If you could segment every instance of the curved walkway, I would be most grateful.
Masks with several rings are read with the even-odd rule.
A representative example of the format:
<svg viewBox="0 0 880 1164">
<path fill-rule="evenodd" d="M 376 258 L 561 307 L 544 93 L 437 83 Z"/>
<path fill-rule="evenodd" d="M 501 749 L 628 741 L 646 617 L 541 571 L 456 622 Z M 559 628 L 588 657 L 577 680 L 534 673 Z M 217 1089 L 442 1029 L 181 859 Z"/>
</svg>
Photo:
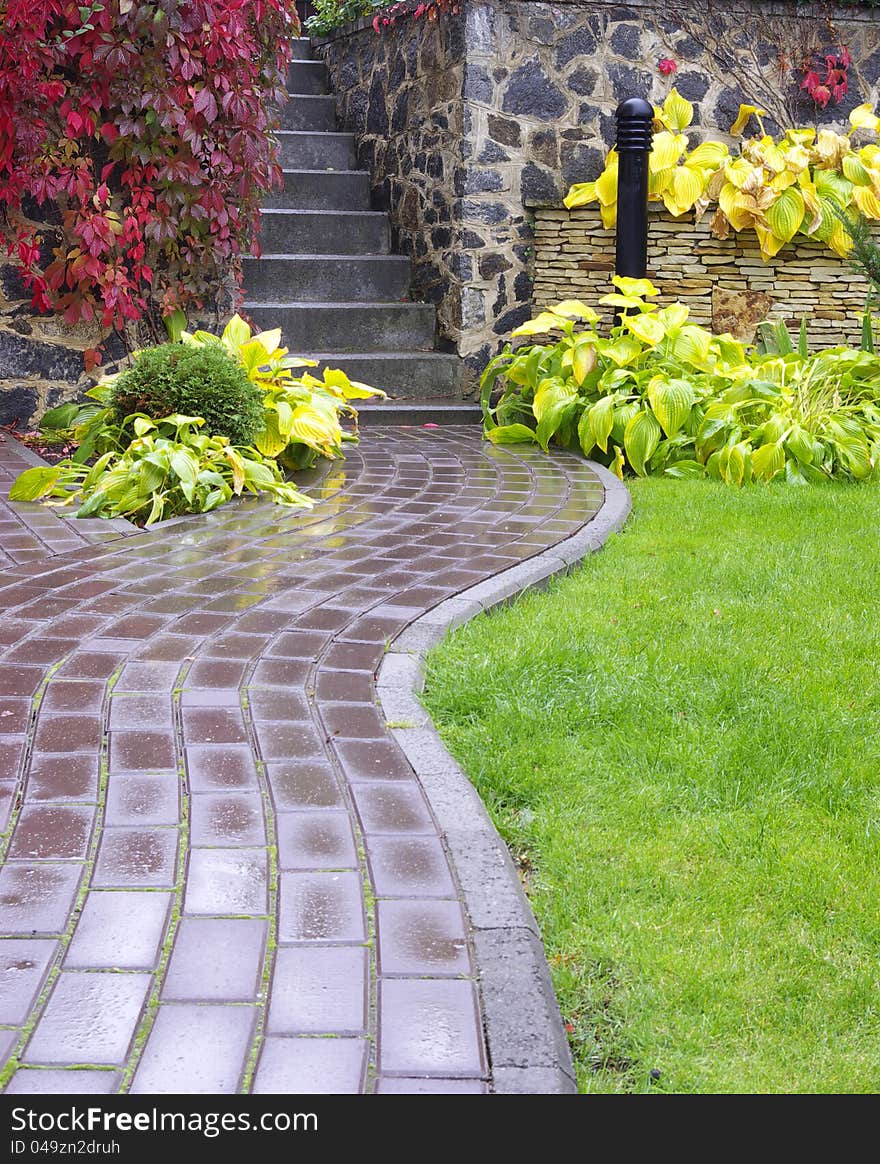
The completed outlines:
<svg viewBox="0 0 880 1164">
<path fill-rule="evenodd" d="M 594 469 L 574 456 L 492 448 L 474 428 L 374 428 L 312 490 L 317 506 L 305 514 L 251 499 L 206 517 L 179 519 L 148 532 L 72 522 L 40 507 L 0 505 L 0 802 L 5 828 L 0 876 L 0 1061 L 7 1092 L 272 1092 L 565 1090 L 567 1069 L 544 964 L 526 964 L 532 986 L 501 966 L 525 918 L 499 919 L 499 870 L 480 873 L 447 822 L 467 801 L 411 693 L 414 658 L 446 626 L 559 569 L 600 543 L 585 527 L 605 503 L 605 487 Z M 543 1015 L 558 1061 L 531 1075 L 527 1016 L 514 1034 L 501 1031 L 521 988 L 545 993 Z M 0 446 L 0 476 L 13 476 L 23 455 L 11 441 Z M 472 855 L 489 853 L 484 822 Z"/>
</svg>

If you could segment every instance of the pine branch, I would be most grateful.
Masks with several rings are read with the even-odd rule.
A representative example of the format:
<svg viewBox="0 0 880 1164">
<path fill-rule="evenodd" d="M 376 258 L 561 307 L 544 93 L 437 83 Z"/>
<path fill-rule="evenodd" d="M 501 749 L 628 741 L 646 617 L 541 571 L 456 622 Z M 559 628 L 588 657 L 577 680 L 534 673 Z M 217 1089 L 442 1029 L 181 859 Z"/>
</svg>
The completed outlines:
<svg viewBox="0 0 880 1164">
<path fill-rule="evenodd" d="M 878 292 L 880 292 L 880 246 L 873 236 L 871 225 L 863 215 L 850 216 L 841 209 L 837 209 L 836 213 L 852 242 L 852 249 L 850 253 L 850 263 L 853 270 L 864 275 Z"/>
</svg>

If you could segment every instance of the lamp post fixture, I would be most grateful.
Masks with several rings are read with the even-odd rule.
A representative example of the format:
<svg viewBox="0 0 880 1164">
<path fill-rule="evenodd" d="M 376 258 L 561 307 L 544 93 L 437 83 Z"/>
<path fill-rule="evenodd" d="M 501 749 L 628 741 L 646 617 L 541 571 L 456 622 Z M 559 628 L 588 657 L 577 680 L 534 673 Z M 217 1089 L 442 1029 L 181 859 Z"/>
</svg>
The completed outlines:
<svg viewBox="0 0 880 1164">
<path fill-rule="evenodd" d="M 654 111 L 650 102 L 634 96 L 622 102 L 616 110 L 617 134 L 616 148 L 619 155 L 615 271 L 618 276 L 644 278 L 647 274 L 648 207 L 648 163 L 652 144 Z"/>
</svg>

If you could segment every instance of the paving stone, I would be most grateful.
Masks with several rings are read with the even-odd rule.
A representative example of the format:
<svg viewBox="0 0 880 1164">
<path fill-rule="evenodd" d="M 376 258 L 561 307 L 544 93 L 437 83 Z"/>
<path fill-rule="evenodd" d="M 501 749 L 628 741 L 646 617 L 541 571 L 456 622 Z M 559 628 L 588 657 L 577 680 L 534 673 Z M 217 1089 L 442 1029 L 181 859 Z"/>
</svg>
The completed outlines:
<svg viewBox="0 0 880 1164">
<path fill-rule="evenodd" d="M 398 779 L 412 781 L 414 773 L 395 743 L 389 740 L 377 740 L 375 741 L 335 741 L 334 746 L 348 779 L 353 782 L 361 781 Z"/>
<path fill-rule="evenodd" d="M 266 839 L 262 809 L 262 800 L 259 793 L 232 792 L 228 793 L 196 793 L 191 799 L 191 844 L 198 846 L 245 846 L 266 845 Z"/>
<path fill-rule="evenodd" d="M 15 828 L 9 854 L 11 858 L 55 859 L 84 858 L 87 849 L 93 820 L 93 809 L 72 807 L 26 805 L 22 810 Z"/>
<path fill-rule="evenodd" d="M 32 759 L 27 778 L 25 793 L 28 801 L 88 802 L 96 804 L 98 795 L 99 761 L 98 755 L 78 754 L 41 755 L 37 753 Z"/>
<path fill-rule="evenodd" d="M 382 975 L 465 975 L 471 972 L 464 919 L 459 902 L 431 900 L 380 900 L 377 905 L 379 968 Z"/>
<path fill-rule="evenodd" d="M 237 1093 L 246 1064 L 257 1013 L 255 1007 L 222 1005 L 167 1004 L 162 1006 L 149 1036 L 131 1087 L 132 1094 L 199 1094 L 224 1095 Z"/>
<path fill-rule="evenodd" d="M 229 744 L 248 743 L 241 708 L 185 707 L 182 714 L 184 738 L 187 744 Z"/>
<path fill-rule="evenodd" d="M 45 1009 L 24 1051 L 23 1062 L 56 1065 L 90 1063 L 98 1065 L 124 1065 L 151 983 L 150 974 L 122 974 L 89 972 L 62 972 L 57 979 Z"/>
<path fill-rule="evenodd" d="M 268 924 L 265 920 L 251 919 L 186 918 L 181 919 L 175 938 L 173 950 L 162 991 L 162 1000 L 245 1002 L 254 1001 L 259 993 Z"/>
<path fill-rule="evenodd" d="M 252 1090 L 256 1094 L 302 1095 L 313 1094 L 356 1094 L 362 1091 L 367 1058 L 367 1042 L 363 1039 L 341 1038 L 303 1038 L 270 1036 L 264 1042 Z"/>
<path fill-rule="evenodd" d="M 278 950 L 271 987 L 268 1027 L 268 1034 L 336 1033 L 341 1034 L 360 1034 L 365 1032 L 368 971 L 367 951 L 357 947 L 285 947 Z"/>
<path fill-rule="evenodd" d="M 251 749 L 246 745 L 226 745 L 214 746 L 200 745 L 185 748 L 186 766 L 191 788 L 195 792 L 222 791 L 256 789 L 258 785 L 256 766 Z"/>
<path fill-rule="evenodd" d="M 290 809 L 317 808 L 330 808 L 343 805 L 338 782 L 332 766 L 328 761 L 309 760 L 305 761 L 291 761 L 278 764 L 271 763 L 266 766 L 266 773 L 276 811 L 281 812 Z"/>
<path fill-rule="evenodd" d="M 262 688 L 255 687 L 248 689 L 249 712 L 256 723 L 265 721 L 292 721 L 311 720 L 311 715 L 308 703 L 304 694 L 296 691 L 288 691 L 275 688 Z"/>
<path fill-rule="evenodd" d="M 109 736 L 109 768 L 112 773 L 169 771 L 175 769 L 176 765 L 174 738 L 172 732 L 146 731 L 112 731 Z"/>
<path fill-rule="evenodd" d="M 195 849 L 191 852 L 183 910 L 187 914 L 212 915 L 262 915 L 268 911 L 267 880 L 268 872 L 266 851 L 259 849 Z"/>
<path fill-rule="evenodd" d="M 390 1077 L 383 1076 L 376 1081 L 375 1094 L 487 1094 L 488 1088 L 484 1082 L 474 1079 L 457 1079 Z"/>
<path fill-rule="evenodd" d="M 40 706 L 41 714 L 48 712 L 81 714 L 88 713 L 100 713 L 105 695 L 105 684 L 97 680 L 64 680 L 58 679 L 49 683 L 43 695 Z"/>
<path fill-rule="evenodd" d="M 22 1067 L 17 1070 L 5 1089 L 5 1094 L 66 1095 L 99 1094 L 112 1094 L 117 1092 L 121 1076 L 118 1071 L 70 1069 L 66 1070 L 37 1069 Z"/>
<path fill-rule="evenodd" d="M 284 872 L 280 879 L 280 911 L 278 937 L 279 942 L 357 942 L 366 940 L 362 880 L 357 872 Z"/>
<path fill-rule="evenodd" d="M 158 964 L 172 900 L 171 894 L 158 892 L 116 891 L 89 892 L 78 921 L 64 961 L 64 969 L 101 969 L 154 970 Z"/>
<path fill-rule="evenodd" d="M 38 996 L 59 947 L 58 943 L 49 939 L 33 939 L 10 938 L 0 940 L 0 1025 L 21 1026 L 27 1021 L 33 1004 Z"/>
<path fill-rule="evenodd" d="M 63 932 L 75 901 L 83 866 L 74 864 L 33 864 L 13 863 L 0 868 L 0 933 L 28 935 L 42 933 L 50 934 Z"/>
<path fill-rule="evenodd" d="M 0 738 L 0 777 L 7 779 L 13 779 L 18 776 L 25 751 L 25 736 L 5 736 Z"/>
<path fill-rule="evenodd" d="M 353 785 L 353 795 L 363 830 L 366 834 L 436 834 L 436 829 L 423 795 L 414 780 L 409 782 L 398 781 L 376 782 Z"/>
<path fill-rule="evenodd" d="M 105 811 L 105 826 L 164 825 L 177 825 L 180 819 L 180 778 L 175 774 L 136 775 L 111 774 L 108 778 Z"/>
<path fill-rule="evenodd" d="M 110 702 L 109 726 L 111 733 L 123 731 L 134 731 L 138 732 L 159 730 L 170 733 L 173 727 L 172 704 L 169 695 L 129 695 L 121 694 L 112 698 Z"/>
<path fill-rule="evenodd" d="M 146 661 L 129 662 L 124 666 L 114 691 L 119 693 L 128 692 L 136 693 L 163 692 L 170 693 L 174 688 L 180 668 L 176 662 Z"/>
<path fill-rule="evenodd" d="M 366 843 L 367 854 L 376 894 L 380 896 L 405 897 L 455 897 L 455 889 L 440 841 L 431 837 L 397 837 L 396 836 L 368 836 Z"/>
<path fill-rule="evenodd" d="M 379 1007 L 379 1069 L 381 1073 L 409 1075 L 480 1076 L 484 1070 L 481 1033 L 475 992 L 472 984 L 462 980 L 383 979 L 380 984 Z"/>
<path fill-rule="evenodd" d="M 329 703 L 323 702 L 321 708 L 321 715 L 328 735 L 342 739 L 386 739 L 385 718 L 374 704 Z"/>
<path fill-rule="evenodd" d="M 157 888 L 171 887 L 175 884 L 179 835 L 176 828 L 132 828 L 114 827 L 104 829 L 100 842 L 97 861 L 91 885 L 101 888 L 130 887 Z"/>
<path fill-rule="evenodd" d="M 259 749 L 263 759 L 269 762 L 290 759 L 295 760 L 316 757 L 323 757 L 325 753 L 323 739 L 311 721 L 297 721 L 288 723 L 258 722 L 256 728 Z"/>
<path fill-rule="evenodd" d="M 344 811 L 280 812 L 275 821 L 278 845 L 278 861 L 281 870 L 344 869 L 357 867 L 357 855 L 348 813 Z"/>
</svg>

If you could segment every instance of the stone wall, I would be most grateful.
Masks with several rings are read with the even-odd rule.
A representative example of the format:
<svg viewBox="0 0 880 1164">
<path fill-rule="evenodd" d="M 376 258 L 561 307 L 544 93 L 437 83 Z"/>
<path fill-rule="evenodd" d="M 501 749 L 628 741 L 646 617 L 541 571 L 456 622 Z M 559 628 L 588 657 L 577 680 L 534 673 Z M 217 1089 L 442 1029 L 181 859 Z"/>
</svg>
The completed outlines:
<svg viewBox="0 0 880 1164">
<path fill-rule="evenodd" d="M 710 233 L 710 214 L 694 223 L 692 214 L 676 219 L 661 206 L 651 207 L 649 227 L 649 276 L 661 292 L 660 303 L 679 300 L 689 306 L 692 321 L 720 333 L 729 331 L 741 338 L 752 339 L 760 319 L 779 317 L 796 330 L 804 313 L 808 320 L 808 337 L 813 348 L 846 343 L 858 344 L 869 283 L 818 241 L 801 237 L 764 263 L 752 231 L 719 240 Z M 614 271 L 615 231 L 604 229 L 596 206 L 569 211 L 562 208 L 540 208 L 535 210 L 534 304 L 538 309 L 571 297 L 584 300 L 602 312 L 596 300 L 613 289 L 609 281 Z M 610 325 L 612 308 L 604 308 L 604 326 Z"/>
<path fill-rule="evenodd" d="M 639 94 L 660 102 L 673 84 L 697 106 L 693 137 L 724 135 L 743 100 L 768 109 L 767 128 L 814 117 L 795 85 L 780 82 L 779 51 L 797 61 L 808 47 L 826 48 L 833 37 L 851 51 L 850 92 L 842 104 L 819 115 L 822 123 L 841 126 L 853 105 L 880 96 L 880 23 L 876 9 L 739 0 L 555 0 L 462 0 L 461 13 L 432 23 L 404 18 L 378 36 L 368 24 L 342 29 L 318 45 L 329 66 L 344 125 L 359 135 L 362 161 L 372 168 L 377 206 L 389 205 L 402 250 L 415 258 L 415 293 L 438 303 L 441 333 L 476 372 L 532 309 L 532 203 L 557 205 L 570 183 L 596 178 L 614 138 L 614 111 L 621 98 Z M 675 60 L 679 68 L 672 78 L 661 76 L 656 65 L 663 56 Z"/>
</svg>

